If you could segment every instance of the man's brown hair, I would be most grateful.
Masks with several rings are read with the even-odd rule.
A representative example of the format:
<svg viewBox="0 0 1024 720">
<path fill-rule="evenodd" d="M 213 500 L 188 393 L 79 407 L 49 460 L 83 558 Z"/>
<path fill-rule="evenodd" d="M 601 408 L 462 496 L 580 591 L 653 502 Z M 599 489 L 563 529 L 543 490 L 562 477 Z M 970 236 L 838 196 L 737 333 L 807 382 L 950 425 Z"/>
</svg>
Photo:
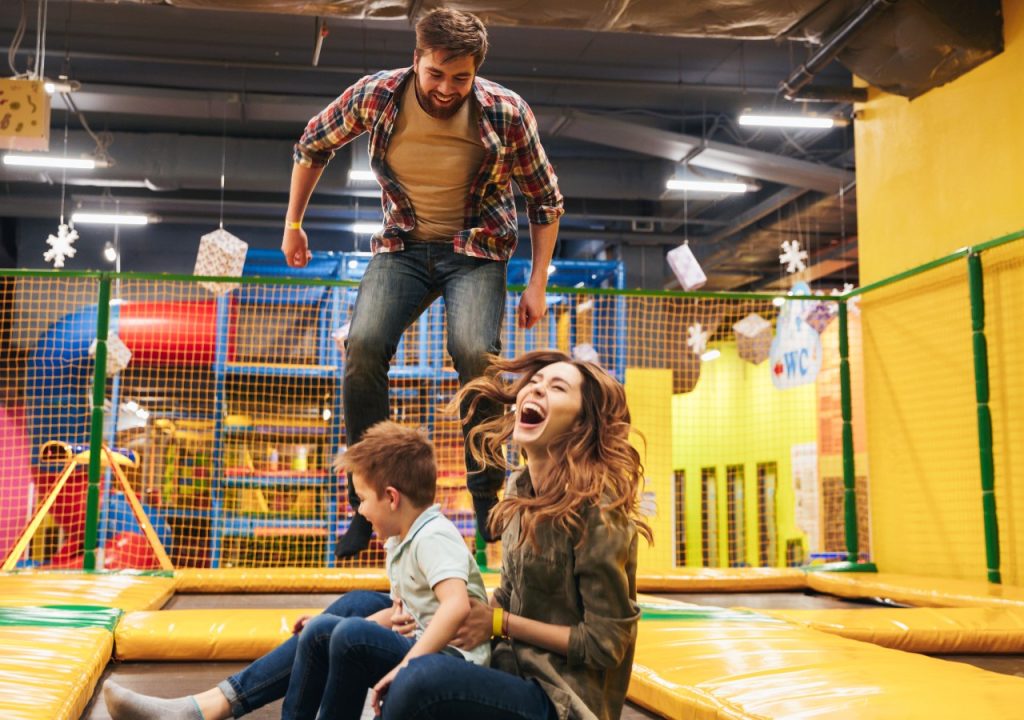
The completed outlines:
<svg viewBox="0 0 1024 720">
<path fill-rule="evenodd" d="M 422 431 L 390 421 L 384 421 L 376 424 L 366 431 L 360 440 L 337 458 L 334 468 L 337 473 L 348 471 L 356 474 L 381 497 L 386 487 L 391 486 L 407 497 L 415 507 L 425 507 L 431 504 L 435 499 L 437 471 L 433 444 Z"/>
<path fill-rule="evenodd" d="M 417 53 L 439 50 L 450 52 L 450 59 L 470 55 L 474 58 L 477 71 L 483 63 L 488 49 L 487 31 L 481 20 L 474 14 L 447 8 L 437 8 L 424 15 L 416 24 L 416 47 Z"/>
</svg>

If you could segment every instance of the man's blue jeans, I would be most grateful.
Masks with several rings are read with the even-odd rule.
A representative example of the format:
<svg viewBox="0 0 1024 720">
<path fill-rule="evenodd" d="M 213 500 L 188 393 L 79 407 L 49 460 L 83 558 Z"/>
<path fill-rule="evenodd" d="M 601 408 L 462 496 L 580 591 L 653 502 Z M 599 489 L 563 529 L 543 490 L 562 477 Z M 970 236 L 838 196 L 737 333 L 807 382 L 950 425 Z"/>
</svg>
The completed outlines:
<svg viewBox="0 0 1024 720">
<path fill-rule="evenodd" d="M 285 696 L 299 643 L 298 636 L 292 636 L 289 640 L 255 661 L 238 673 L 221 682 L 218 686 L 230 703 L 233 717 L 241 717 L 256 709 Z M 323 614 L 343 618 L 364 618 L 392 605 L 389 595 L 384 593 L 361 591 L 353 591 L 343 595 L 324 610 Z"/>
<path fill-rule="evenodd" d="M 440 654 L 414 658 L 396 677 L 383 701 L 381 720 L 553 720 L 557 717 L 555 707 L 541 687 L 535 682 L 500 670 L 478 666 L 460 659 Z"/>
<path fill-rule="evenodd" d="M 419 243 L 407 241 L 402 252 L 376 254 L 371 260 L 361 281 L 346 343 L 343 396 L 347 441 L 350 446 L 358 441 L 369 427 L 389 418 L 388 371 L 402 334 L 439 295 L 444 299 L 448 331 L 447 349 L 454 363 L 461 385 L 481 375 L 486 368 L 485 354 L 500 354 L 502 325 L 506 299 L 506 262 L 470 257 L 456 253 L 450 243 Z M 466 450 L 467 486 L 473 495 L 494 497 L 504 481 L 504 472 L 496 468 L 481 469 Z M 494 404 L 482 404 L 468 425 L 463 425 L 464 436 L 480 421 L 500 413 L 502 409 Z M 349 500 L 354 509 L 359 504 L 349 481 Z M 462 407 L 463 418 L 468 408 Z"/>
</svg>

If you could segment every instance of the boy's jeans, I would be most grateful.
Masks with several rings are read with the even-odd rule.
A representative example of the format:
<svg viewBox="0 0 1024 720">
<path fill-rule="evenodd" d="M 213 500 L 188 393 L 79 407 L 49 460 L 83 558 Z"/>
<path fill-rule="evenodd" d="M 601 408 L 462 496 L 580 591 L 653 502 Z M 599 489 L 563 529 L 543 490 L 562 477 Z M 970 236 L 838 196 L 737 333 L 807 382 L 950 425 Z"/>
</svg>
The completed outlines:
<svg viewBox="0 0 1024 720">
<path fill-rule="evenodd" d="M 285 696 L 298 646 L 298 636 L 292 636 L 289 640 L 255 661 L 238 673 L 221 682 L 218 686 L 227 698 L 231 706 L 233 717 L 238 718 L 256 709 Z M 352 591 L 341 596 L 325 609 L 323 614 L 341 617 L 366 617 L 392 605 L 390 598 L 386 593 L 363 591 Z"/>
<path fill-rule="evenodd" d="M 318 717 L 333 720 L 360 720 L 368 690 L 403 660 L 416 641 L 412 638 L 405 637 L 372 621 L 356 617 L 343 618 L 331 615 L 319 615 L 308 623 L 300 635 L 295 662 L 282 709 L 282 720 L 314 720 Z"/>
</svg>

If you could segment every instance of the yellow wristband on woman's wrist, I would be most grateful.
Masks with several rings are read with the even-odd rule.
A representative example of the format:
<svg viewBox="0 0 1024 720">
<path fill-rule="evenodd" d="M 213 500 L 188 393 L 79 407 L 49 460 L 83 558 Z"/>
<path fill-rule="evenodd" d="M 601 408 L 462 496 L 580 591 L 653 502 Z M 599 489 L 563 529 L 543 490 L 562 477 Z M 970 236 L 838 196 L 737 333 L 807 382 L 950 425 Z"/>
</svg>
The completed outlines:
<svg viewBox="0 0 1024 720">
<path fill-rule="evenodd" d="M 286 229 L 291 230 L 297 230 L 302 228 L 302 225 L 301 221 L 286 221 L 285 225 Z"/>
<path fill-rule="evenodd" d="M 498 607 L 493 609 L 492 614 L 492 638 L 501 638 L 506 636 L 503 634 L 504 626 L 504 622 L 503 618 L 504 612 L 502 608 Z"/>
</svg>

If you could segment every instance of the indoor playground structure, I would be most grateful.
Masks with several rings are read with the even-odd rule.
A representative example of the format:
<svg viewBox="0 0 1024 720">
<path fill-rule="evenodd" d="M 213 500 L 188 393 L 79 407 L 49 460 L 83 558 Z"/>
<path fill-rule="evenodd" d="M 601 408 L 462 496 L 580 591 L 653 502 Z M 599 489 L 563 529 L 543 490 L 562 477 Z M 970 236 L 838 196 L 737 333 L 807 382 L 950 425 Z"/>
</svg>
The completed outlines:
<svg viewBox="0 0 1024 720">
<path fill-rule="evenodd" d="M 657 541 L 641 549 L 639 586 L 643 614 L 630 691 L 631 712 L 671 718 L 1016 716 L 1024 679 L 931 656 L 1024 656 L 1024 603 L 1012 487 L 998 482 L 1013 460 L 1012 431 L 999 382 L 1015 359 L 1020 288 L 1010 289 L 1007 275 L 1020 261 L 1024 232 L 977 245 L 838 296 L 819 296 L 803 283 L 786 295 L 624 291 L 621 263 L 554 261 L 548 316 L 529 333 L 507 325 L 503 353 L 553 346 L 604 366 L 624 382 L 647 472 L 642 502 Z M 12 340 L 2 362 L 10 386 L 3 415 L 5 456 L 0 457 L 3 556 L 1 714 L 6 718 L 79 718 L 110 661 L 203 663 L 253 660 L 286 638 L 294 619 L 316 607 L 249 607 L 246 593 L 338 593 L 354 589 L 387 589 L 379 543 L 339 568 L 332 545 L 351 513 L 329 464 L 346 439 L 339 391 L 346 325 L 366 255 L 321 253 L 302 271 L 290 271 L 275 253 L 250 252 L 242 277 L 226 279 L 95 273 L 7 272 L 16 288 Z M 428 428 L 438 447 L 441 504 L 475 546 L 458 423 L 444 409 L 457 385 L 446 352 L 440 299 L 406 332 L 391 368 L 392 413 L 396 420 Z M 914 421 L 971 437 L 972 459 L 948 442 L 930 449 L 951 469 L 938 486 L 922 484 L 909 467 L 920 460 L 893 443 L 874 443 L 865 400 L 875 393 L 896 399 Z M 969 572 L 945 572 L 934 556 L 911 554 L 920 571 L 899 560 L 927 535 L 948 537 L 943 561 Z M 904 334 L 888 351 L 893 387 L 866 379 L 865 362 L 895 332 Z M 917 345 L 905 322 L 909 312 L 920 322 L 946 323 L 948 348 Z M 529 267 L 516 261 L 509 268 L 508 314 L 512 314 Z M 477 561 L 494 571 L 500 554 L 481 544 Z M 904 464 L 896 483 L 878 474 Z M 227 601 L 195 602 L 214 593 Z"/>
</svg>

